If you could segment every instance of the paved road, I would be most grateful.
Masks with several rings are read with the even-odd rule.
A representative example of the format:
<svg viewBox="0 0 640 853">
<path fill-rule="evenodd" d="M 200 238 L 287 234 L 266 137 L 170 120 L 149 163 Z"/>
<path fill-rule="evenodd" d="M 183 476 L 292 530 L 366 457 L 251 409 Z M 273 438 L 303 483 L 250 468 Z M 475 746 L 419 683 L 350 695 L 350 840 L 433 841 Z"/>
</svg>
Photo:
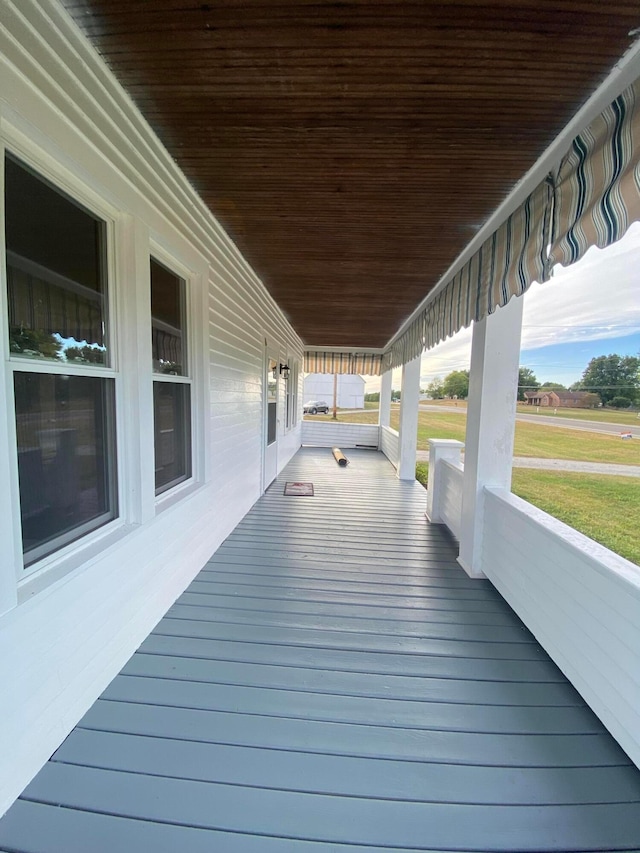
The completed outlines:
<svg viewBox="0 0 640 853">
<path fill-rule="evenodd" d="M 613 423 L 563 418 L 544 415 L 524 414 L 517 414 L 517 420 L 531 422 L 548 426 L 554 426 L 569 429 L 618 435 L 622 433 L 630 433 L 635 437 L 640 438 L 640 424 L 622 425 Z"/>
<path fill-rule="evenodd" d="M 513 466 L 519 468 L 538 469 L 584 473 L 605 474 L 640 478 L 640 466 L 570 460 L 521 457 L 514 457 Z M 416 455 L 418 461 L 428 461 L 429 452 L 424 450 L 418 450 Z"/>
</svg>

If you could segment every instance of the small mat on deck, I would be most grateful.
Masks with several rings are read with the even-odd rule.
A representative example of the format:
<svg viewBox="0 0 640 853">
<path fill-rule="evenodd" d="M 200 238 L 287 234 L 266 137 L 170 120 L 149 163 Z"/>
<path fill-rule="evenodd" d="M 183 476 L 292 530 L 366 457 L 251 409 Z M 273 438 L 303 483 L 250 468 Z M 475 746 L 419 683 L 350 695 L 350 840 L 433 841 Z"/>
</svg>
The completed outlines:
<svg viewBox="0 0 640 853">
<path fill-rule="evenodd" d="M 313 483 L 299 482 L 286 482 L 284 490 L 284 496 L 314 496 L 314 488 Z"/>
</svg>

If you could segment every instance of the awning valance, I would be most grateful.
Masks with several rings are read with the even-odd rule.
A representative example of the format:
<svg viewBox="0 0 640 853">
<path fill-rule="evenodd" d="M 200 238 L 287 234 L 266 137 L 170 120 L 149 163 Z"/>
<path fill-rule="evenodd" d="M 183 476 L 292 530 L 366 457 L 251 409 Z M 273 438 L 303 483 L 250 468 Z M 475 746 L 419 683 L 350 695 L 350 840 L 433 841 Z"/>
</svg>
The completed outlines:
<svg viewBox="0 0 640 853">
<path fill-rule="evenodd" d="M 524 202 L 482 245 L 472 257 L 425 308 L 391 347 L 391 367 L 397 367 L 417 357 L 423 350 L 431 347 L 465 327 L 493 312 L 496 308 L 506 304 L 513 295 L 522 295 L 534 280 L 545 281 L 549 276 L 546 250 L 550 241 L 550 215 L 553 189 L 550 180 L 544 180 Z"/>
<path fill-rule="evenodd" d="M 576 138 L 554 174 L 549 175 L 485 242 L 471 258 L 425 307 L 385 354 L 384 369 L 401 366 L 474 321 L 480 320 L 513 297 L 522 295 L 534 281 L 546 281 L 554 264 L 568 265 L 580 259 L 590 246 L 607 247 L 622 237 L 632 222 L 640 220 L 640 80 L 629 87 Z"/>
<path fill-rule="evenodd" d="M 361 353 L 318 351 L 307 351 L 304 357 L 304 371 L 308 373 L 352 374 L 379 375 L 383 372 L 382 367 L 383 355 L 374 353 Z"/>
<path fill-rule="evenodd" d="M 583 132 L 575 138 L 570 149 L 561 162 L 555 181 L 555 199 L 553 223 L 553 235 L 550 256 L 551 263 L 571 264 L 579 260 L 591 246 L 606 247 L 622 237 L 632 222 L 640 220 L 640 82 L 637 81 L 624 92 Z"/>
</svg>

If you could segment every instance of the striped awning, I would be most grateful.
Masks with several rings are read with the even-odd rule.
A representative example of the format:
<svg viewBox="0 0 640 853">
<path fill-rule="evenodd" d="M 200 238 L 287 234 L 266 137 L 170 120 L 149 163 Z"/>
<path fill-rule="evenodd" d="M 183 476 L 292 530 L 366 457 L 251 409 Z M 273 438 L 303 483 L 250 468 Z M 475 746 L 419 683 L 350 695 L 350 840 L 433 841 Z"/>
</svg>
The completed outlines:
<svg viewBox="0 0 640 853">
<path fill-rule="evenodd" d="M 553 190 L 550 179 L 541 183 L 515 212 L 511 214 L 460 270 L 425 308 L 391 347 L 391 367 L 397 367 L 417 357 L 423 351 L 491 313 L 515 296 L 523 294 L 533 281 L 546 281 L 549 277 L 547 250 L 550 240 L 550 219 Z"/>
<path fill-rule="evenodd" d="M 7 251 L 7 278 L 9 322 L 11 326 L 52 336 L 57 335 L 64 339 L 73 339 L 79 343 L 85 341 L 90 345 L 105 346 L 103 295 L 99 292 L 40 268 L 35 275 L 30 264 L 15 253 Z"/>
<path fill-rule="evenodd" d="M 606 247 L 622 237 L 632 222 L 640 220 L 640 80 L 623 92 L 584 132 L 575 138 L 569 151 L 561 162 L 555 181 L 555 201 L 552 244 L 550 255 L 551 262 L 566 265 L 576 262 L 591 246 Z"/>
<path fill-rule="evenodd" d="M 406 363 L 471 323 L 490 314 L 514 296 L 521 296 L 534 281 L 547 281 L 555 263 L 568 265 L 580 259 L 590 246 L 607 247 L 622 237 L 632 222 L 640 220 L 640 80 L 629 87 L 576 138 L 554 174 L 549 175 L 526 200 L 492 235 L 422 311 L 385 354 L 385 370 Z"/>
<path fill-rule="evenodd" d="M 304 372 L 311 373 L 347 374 L 379 375 L 383 372 L 382 367 L 382 354 L 320 351 L 306 351 L 304 357 Z"/>
</svg>

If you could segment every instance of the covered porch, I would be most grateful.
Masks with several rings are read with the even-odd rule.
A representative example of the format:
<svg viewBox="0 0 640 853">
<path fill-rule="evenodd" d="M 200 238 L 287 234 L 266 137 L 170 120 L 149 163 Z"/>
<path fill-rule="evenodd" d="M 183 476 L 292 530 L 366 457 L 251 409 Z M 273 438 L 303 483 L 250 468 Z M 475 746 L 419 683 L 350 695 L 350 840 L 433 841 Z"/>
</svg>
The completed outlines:
<svg viewBox="0 0 640 853">
<path fill-rule="evenodd" d="M 329 449 L 303 447 L 219 549 L 0 822 L 0 849 L 11 851 L 82 853 L 121 850 L 255 851 L 490 850 L 639 850 L 640 773 L 489 581 L 469 578 L 456 561 L 457 547 L 446 528 L 426 522 L 426 493 L 418 483 L 399 480 L 387 458 L 375 451 L 349 450 L 350 466 L 338 468 Z M 313 482 L 314 497 L 284 497 L 285 481 Z"/>
</svg>

